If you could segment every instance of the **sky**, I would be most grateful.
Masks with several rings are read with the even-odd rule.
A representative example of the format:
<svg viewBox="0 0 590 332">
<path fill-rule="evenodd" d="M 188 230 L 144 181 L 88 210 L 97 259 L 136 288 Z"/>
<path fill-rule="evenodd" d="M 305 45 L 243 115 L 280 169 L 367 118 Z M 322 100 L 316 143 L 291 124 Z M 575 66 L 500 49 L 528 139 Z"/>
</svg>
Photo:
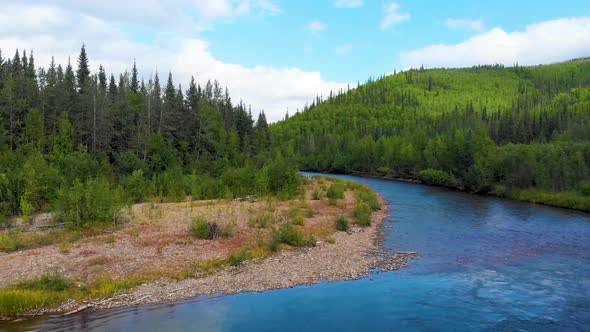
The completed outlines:
<svg viewBox="0 0 590 332">
<path fill-rule="evenodd" d="M 281 119 L 288 110 L 291 115 L 319 94 L 328 95 L 330 90 L 338 90 L 376 76 L 416 67 L 462 67 L 480 64 L 531 65 L 551 63 L 590 56 L 590 1 L 586 0 L 496 0 L 492 1 L 468 0 L 226 0 L 107 0 L 97 1 L 75 0 L 0 0 L 0 48 L 4 57 L 11 57 L 16 49 L 33 50 L 37 66 L 46 66 L 54 55 L 56 62 L 65 64 L 70 56 L 74 64 L 82 43 L 86 44 L 92 71 L 102 64 L 108 72 L 119 73 L 131 67 L 135 58 L 141 75 L 147 80 L 157 71 L 162 79 L 171 71 L 176 82 L 186 87 L 193 74 L 200 84 L 214 78 L 229 89 L 232 100 L 252 105 L 254 114 L 263 109 L 271 122 Z"/>
</svg>

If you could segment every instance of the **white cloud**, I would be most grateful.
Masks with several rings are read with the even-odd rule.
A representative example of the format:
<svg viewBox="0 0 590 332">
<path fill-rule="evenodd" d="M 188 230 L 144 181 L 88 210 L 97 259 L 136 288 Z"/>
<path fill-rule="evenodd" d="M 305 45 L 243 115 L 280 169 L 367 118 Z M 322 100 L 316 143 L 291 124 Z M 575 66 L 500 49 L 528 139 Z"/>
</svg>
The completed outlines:
<svg viewBox="0 0 590 332">
<path fill-rule="evenodd" d="M 316 21 L 309 23 L 307 27 L 313 33 L 317 33 L 326 29 L 327 27 L 327 25 L 326 24 L 319 21 Z"/>
<path fill-rule="evenodd" d="M 264 109 L 270 121 L 282 119 L 287 108 L 294 111 L 313 99 L 318 94 L 328 95 L 330 90 L 345 88 L 347 84 L 323 80 L 319 72 L 307 72 L 297 68 L 277 68 L 266 66 L 249 67 L 217 60 L 209 49 L 207 41 L 197 37 L 188 30 L 175 33 L 155 34 L 153 40 L 143 41 L 130 37 L 127 29 L 131 23 L 119 26 L 117 19 L 110 19 L 90 9 L 81 8 L 91 3 L 69 0 L 80 8 L 70 8 L 66 6 L 18 4 L 6 5 L 11 9 L 0 11 L 0 48 L 5 57 L 11 57 L 15 49 L 34 49 L 36 66 L 47 66 L 52 56 L 64 66 L 70 56 L 75 67 L 81 43 L 86 43 L 91 68 L 94 72 L 102 63 L 108 72 L 118 73 L 130 69 L 135 57 L 141 75 L 147 80 L 157 69 L 164 84 L 168 71 L 172 71 L 176 84 L 181 83 L 186 88 L 192 74 L 202 85 L 209 79 L 217 79 L 223 85 L 227 85 L 234 101 L 241 100 L 252 105 L 253 111 Z M 136 28 L 141 26 L 158 15 L 157 11 L 152 14 L 139 14 L 131 26 Z M 249 10 L 254 15 L 260 15 L 259 9 L 254 10 L 256 4 L 267 3 L 262 1 L 240 1 L 249 4 L 250 8 L 243 7 L 242 11 Z M 156 7 L 157 0 L 145 1 Z M 122 15 L 123 9 L 113 10 Z M 235 8 L 238 1 L 231 1 Z M 124 8 L 128 2 L 120 2 Z"/>
<path fill-rule="evenodd" d="M 497 64 L 512 65 L 516 63 L 523 65 L 532 65 L 562 61 L 580 57 L 586 57 L 590 55 L 590 18 L 586 17 L 579 18 L 566 18 L 532 24 L 526 27 L 524 31 L 507 32 L 500 28 L 496 28 L 480 34 L 454 45 L 440 44 L 400 53 L 400 61 L 404 67 L 417 67 L 423 65 L 430 67 L 459 67 L 483 64 Z"/>
<path fill-rule="evenodd" d="M 342 8 L 354 8 L 363 6 L 363 1 L 361 0 L 338 0 L 334 1 L 334 6 Z"/>
<path fill-rule="evenodd" d="M 336 53 L 340 54 L 344 54 L 349 53 L 352 51 L 353 47 L 351 44 L 347 44 L 336 48 Z"/>
<path fill-rule="evenodd" d="M 445 24 L 449 29 L 454 30 L 458 30 L 462 29 L 476 31 L 482 31 L 485 29 L 485 25 L 481 19 L 476 20 L 464 19 L 456 19 L 448 18 L 445 22 Z"/>
<path fill-rule="evenodd" d="M 411 14 L 407 13 L 400 13 L 400 4 L 393 2 L 384 6 L 384 16 L 381 23 L 381 28 L 386 29 L 394 25 L 408 20 L 411 18 Z"/>
</svg>

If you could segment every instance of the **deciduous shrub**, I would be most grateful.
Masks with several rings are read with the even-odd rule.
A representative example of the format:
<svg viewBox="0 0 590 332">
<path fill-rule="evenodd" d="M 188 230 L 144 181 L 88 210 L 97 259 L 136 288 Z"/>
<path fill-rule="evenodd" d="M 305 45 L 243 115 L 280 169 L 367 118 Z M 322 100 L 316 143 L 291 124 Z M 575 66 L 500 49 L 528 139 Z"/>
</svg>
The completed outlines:
<svg viewBox="0 0 590 332">
<path fill-rule="evenodd" d="M 344 194 L 345 188 L 343 184 L 339 183 L 333 183 L 329 188 L 327 192 L 327 197 L 330 199 L 342 199 L 344 198 Z"/>
<path fill-rule="evenodd" d="M 371 207 L 367 204 L 363 202 L 357 202 L 353 211 L 354 219 L 355 224 L 360 225 L 358 226 L 366 227 L 370 226 L 371 222 L 371 217 L 372 211 Z"/>
<path fill-rule="evenodd" d="M 366 186 L 359 186 L 356 191 L 355 193 L 355 197 L 357 201 L 363 202 L 370 206 L 370 208 L 374 211 L 378 211 L 381 207 L 376 193 L 368 187 Z"/>
<path fill-rule="evenodd" d="M 304 220 L 305 218 L 302 211 L 298 208 L 296 206 L 285 211 L 285 215 L 293 225 L 297 225 L 301 226 L 304 224 Z"/>
<path fill-rule="evenodd" d="M 269 246 L 272 251 L 276 251 L 279 247 L 280 244 L 287 244 L 291 246 L 300 247 L 306 244 L 305 238 L 302 230 L 299 228 L 289 223 L 281 225 L 278 229 L 273 230 L 272 237 L 271 241 Z"/>
<path fill-rule="evenodd" d="M 224 225 L 220 225 L 214 222 L 208 222 L 205 218 L 201 217 L 196 217 L 191 223 L 189 232 L 191 236 L 196 237 L 194 238 L 213 240 L 219 238 L 219 237 L 226 238 L 232 237 L 234 234 L 234 223 L 229 223 Z"/>
<path fill-rule="evenodd" d="M 312 192 L 312 200 L 321 200 L 322 195 L 321 191 L 316 188 L 314 188 L 314 190 Z"/>
<path fill-rule="evenodd" d="M 85 228 L 96 224 L 112 222 L 118 219 L 121 206 L 119 198 L 120 196 L 116 190 L 112 189 L 110 183 L 105 178 L 96 178 L 83 182 L 76 180 L 71 187 L 62 187 L 59 191 L 58 200 L 56 203 L 58 210 L 56 216 L 58 221 L 64 221 L 69 228 Z"/>
<path fill-rule="evenodd" d="M 126 194 L 130 201 L 134 203 L 137 203 L 142 201 L 151 194 L 150 183 L 144 176 L 144 172 L 140 169 L 135 171 L 123 181 Z"/>
<path fill-rule="evenodd" d="M 336 229 L 339 231 L 347 231 L 350 229 L 350 225 L 348 220 L 345 216 L 341 215 L 339 215 L 336 219 Z"/>
<path fill-rule="evenodd" d="M 381 175 L 387 175 L 391 173 L 391 169 L 387 167 L 381 166 L 383 167 L 379 167 L 375 170 Z"/>
<path fill-rule="evenodd" d="M 194 219 L 193 220 L 190 227 L 190 232 L 191 236 L 201 239 L 213 239 L 212 228 L 211 226 L 205 218 L 199 217 Z"/>
<path fill-rule="evenodd" d="M 431 169 L 433 168 L 430 168 L 420 171 L 419 175 L 422 180 L 429 184 L 442 185 L 446 185 L 450 184 L 451 180 L 451 176 L 447 173 L 441 170 Z"/>
</svg>

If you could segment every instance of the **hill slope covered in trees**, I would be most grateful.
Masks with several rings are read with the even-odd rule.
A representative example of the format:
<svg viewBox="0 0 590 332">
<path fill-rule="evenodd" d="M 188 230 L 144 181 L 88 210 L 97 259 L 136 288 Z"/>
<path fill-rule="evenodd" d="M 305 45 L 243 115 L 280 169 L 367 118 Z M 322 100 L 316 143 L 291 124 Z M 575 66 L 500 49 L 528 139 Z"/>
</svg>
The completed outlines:
<svg viewBox="0 0 590 332">
<path fill-rule="evenodd" d="M 427 182 L 479 193 L 491 193 L 536 202 L 590 211 L 590 59 L 581 59 L 558 64 L 529 67 L 482 66 L 460 69 L 411 70 L 373 80 L 348 91 L 341 91 L 324 100 L 319 98 L 302 112 L 271 126 L 273 143 L 281 146 L 285 154 L 294 156 L 302 170 L 355 173 L 417 179 Z"/>
</svg>

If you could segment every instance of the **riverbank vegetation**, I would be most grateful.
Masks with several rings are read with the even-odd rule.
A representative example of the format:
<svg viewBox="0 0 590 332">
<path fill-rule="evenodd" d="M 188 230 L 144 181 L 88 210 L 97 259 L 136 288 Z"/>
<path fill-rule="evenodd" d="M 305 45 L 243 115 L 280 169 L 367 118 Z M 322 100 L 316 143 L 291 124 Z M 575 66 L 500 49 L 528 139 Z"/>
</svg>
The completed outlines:
<svg viewBox="0 0 590 332">
<path fill-rule="evenodd" d="M 26 313 L 33 314 L 56 310 L 63 311 L 73 310 L 87 303 L 96 303 L 120 294 L 140 285 L 144 285 L 163 280 L 179 281 L 216 275 L 221 272 L 272 256 L 279 252 L 298 252 L 301 247 L 314 248 L 320 244 L 335 245 L 335 235 L 341 231 L 359 234 L 371 223 L 349 225 L 348 219 L 356 218 L 356 206 L 362 205 L 368 208 L 369 218 L 376 219 L 366 202 L 376 199 L 375 211 L 381 207 L 376 195 L 366 186 L 341 180 L 321 178 L 305 178 L 295 197 L 284 201 L 272 195 L 263 198 L 237 199 L 193 200 L 189 195 L 182 202 L 170 203 L 153 202 L 134 204 L 120 211 L 119 218 L 127 221 L 115 227 L 77 229 L 46 227 L 53 225 L 52 217 L 32 218 L 30 228 L 1 234 L 23 244 L 12 247 L 3 244 L 5 249 L 0 262 L 0 316 L 12 316 Z M 337 188 L 338 195 L 328 198 L 329 188 Z M 314 199 L 313 192 L 320 192 L 322 199 Z M 32 239 L 51 237 L 44 242 Z M 211 290 L 224 285 L 213 284 Z M 27 240 L 36 245 L 25 245 Z M 333 198 L 336 202 L 336 206 L 331 204 Z M 345 250 L 340 255 L 349 255 Z M 1 243 L 10 242 L 2 238 Z"/>
<path fill-rule="evenodd" d="M 529 67 L 480 66 L 462 69 L 414 69 L 375 79 L 351 89 L 333 93 L 327 98 L 320 97 L 301 112 L 271 126 L 273 144 L 281 147 L 284 153 L 294 157 L 301 169 L 337 173 L 352 173 L 394 178 L 415 179 L 426 183 L 450 187 L 471 192 L 488 193 L 540 203 L 590 211 L 590 96 L 590 58 L 557 64 Z"/>
</svg>

